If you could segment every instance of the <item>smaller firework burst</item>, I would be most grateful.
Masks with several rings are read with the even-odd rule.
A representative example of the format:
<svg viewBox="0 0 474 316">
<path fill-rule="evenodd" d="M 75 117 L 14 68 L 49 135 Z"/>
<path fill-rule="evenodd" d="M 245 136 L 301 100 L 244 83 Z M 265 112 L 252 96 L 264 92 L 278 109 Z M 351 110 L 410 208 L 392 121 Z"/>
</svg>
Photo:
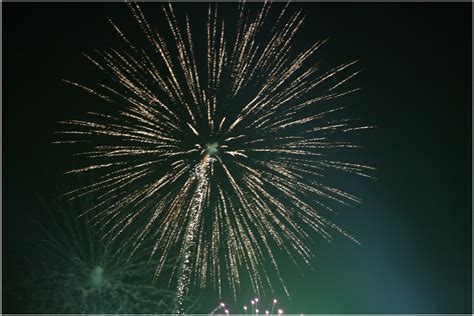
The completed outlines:
<svg viewBox="0 0 474 316">
<path fill-rule="evenodd" d="M 48 216 L 43 216 L 40 222 L 47 237 L 40 244 L 42 254 L 34 278 L 38 293 L 33 299 L 32 303 L 36 308 L 35 312 L 50 313 L 168 313 L 172 311 L 176 292 L 153 283 L 153 276 L 156 263 L 148 259 L 148 252 L 137 252 L 134 256 L 130 257 L 127 250 L 120 241 L 101 238 L 96 229 L 90 222 L 90 216 L 76 217 L 80 209 L 93 201 L 82 201 L 82 203 L 72 202 L 64 203 L 48 208 Z M 192 312 L 196 307 L 196 302 L 184 297 L 187 307 L 186 312 Z"/>
<path fill-rule="evenodd" d="M 210 315 L 222 315 L 237 314 L 254 315 L 252 316 L 263 315 L 267 316 L 272 315 L 279 315 L 279 316 L 284 314 L 283 308 L 278 305 L 278 300 L 274 298 L 270 303 L 264 301 L 260 301 L 258 297 L 250 300 L 248 304 L 243 305 L 241 308 L 237 308 L 231 310 L 230 306 L 223 302 L 222 302 L 210 312 Z"/>
</svg>

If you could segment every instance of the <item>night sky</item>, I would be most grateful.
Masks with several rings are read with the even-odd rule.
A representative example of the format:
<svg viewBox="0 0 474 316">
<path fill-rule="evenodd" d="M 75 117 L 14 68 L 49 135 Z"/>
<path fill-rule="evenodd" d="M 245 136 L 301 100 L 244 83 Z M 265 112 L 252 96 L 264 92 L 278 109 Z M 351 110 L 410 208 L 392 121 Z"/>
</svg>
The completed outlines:
<svg viewBox="0 0 474 316">
<path fill-rule="evenodd" d="M 363 204 L 352 208 L 340 207 L 335 221 L 360 241 L 360 246 L 338 235 L 330 245 L 316 237 L 314 271 L 303 267 L 300 272 L 289 263 L 281 266 L 292 298 L 279 297 L 285 310 L 294 313 L 471 313 L 471 53 L 471 3 L 378 3 L 293 3 L 294 8 L 303 8 L 307 18 L 295 45 L 303 47 L 316 40 L 330 38 L 318 55 L 326 63 L 333 65 L 356 59 L 360 60 L 358 67 L 364 71 L 350 82 L 350 86 L 363 89 L 343 101 L 351 113 L 378 128 L 364 134 L 362 142 L 365 146 L 361 160 L 377 168 L 374 181 L 347 176 L 336 180 L 344 189 L 362 198 Z M 3 8 L 3 308 L 4 313 L 25 312 L 25 307 L 35 299 L 22 285 L 22 279 L 35 264 L 33 244 L 41 232 L 33 220 L 41 215 L 42 201 L 53 198 L 60 187 L 70 181 L 61 174 L 73 166 L 71 148 L 51 144 L 59 127 L 58 121 L 70 119 L 98 106 L 98 100 L 62 82 L 62 78 L 91 83 L 98 72 L 80 53 L 119 45 L 119 40 L 106 17 L 125 25 L 131 18 L 125 4 L 96 4 L 88 3 L 46 4 L 4 3 Z M 222 298 L 234 307 L 247 303 L 254 293 L 241 293 L 236 304 L 230 297 L 221 298 L 210 290 L 203 294 L 201 313 L 209 313 Z M 156 4 L 145 4 L 144 9 L 148 16 L 162 16 Z M 186 12 L 202 12 L 202 4 L 186 4 Z M 178 13 L 185 7 L 182 3 L 177 7 Z"/>
</svg>

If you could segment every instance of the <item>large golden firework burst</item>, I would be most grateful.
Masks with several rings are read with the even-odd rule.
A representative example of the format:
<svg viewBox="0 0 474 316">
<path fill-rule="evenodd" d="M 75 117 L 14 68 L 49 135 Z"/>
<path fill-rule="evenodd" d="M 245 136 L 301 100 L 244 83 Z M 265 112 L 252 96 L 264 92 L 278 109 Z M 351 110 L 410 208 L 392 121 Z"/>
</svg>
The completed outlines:
<svg viewBox="0 0 474 316">
<path fill-rule="evenodd" d="M 226 284 L 236 292 L 244 275 L 248 276 L 256 293 L 272 283 L 264 264 L 268 262 L 282 283 L 276 251 L 282 251 L 296 263 L 300 259 L 309 264 L 312 252 L 307 243 L 314 231 L 329 240 L 332 228 L 351 237 L 323 216 L 332 201 L 348 204 L 360 202 L 358 198 L 333 186 L 324 176 L 328 170 L 338 170 L 364 176 L 373 168 L 361 164 L 345 161 L 339 152 L 357 147 L 349 141 L 351 131 L 370 128 L 344 116 L 344 108 L 333 101 L 358 89 L 344 89 L 344 83 L 359 72 L 350 71 L 353 61 L 323 72 L 313 58 L 324 41 L 319 41 L 298 52 L 291 46 L 304 18 L 301 11 L 294 12 L 289 4 L 279 6 L 278 12 L 269 19 L 271 4 L 262 3 L 256 13 L 240 2 L 235 24 L 224 23 L 216 5 L 209 5 L 206 34 L 194 34 L 188 16 L 179 20 L 171 4 L 163 4 L 163 12 L 170 30 L 154 30 L 138 5 L 130 4 L 131 12 L 148 40 L 148 47 L 139 47 L 112 21 L 113 27 L 129 48 L 122 51 L 111 49 L 87 57 L 112 80 L 92 86 L 70 82 L 114 104 L 116 108 L 110 112 L 90 113 L 89 119 L 67 121 L 64 132 L 69 138 L 63 142 L 86 142 L 91 149 L 82 153 L 84 165 L 68 173 L 95 172 L 98 181 L 67 193 L 69 197 L 76 198 L 92 193 L 99 195 L 95 206 L 83 212 L 93 214 L 94 224 L 100 226 L 105 237 L 126 237 L 124 243 L 136 250 L 146 240 L 154 240 L 155 246 L 152 255 L 159 252 L 161 260 L 155 272 L 158 277 L 168 256 L 178 252 L 184 263 L 177 268 L 178 282 L 184 290 L 193 284 L 204 288 L 210 279 L 220 289 Z M 208 51 L 197 51 L 197 43 Z"/>
</svg>

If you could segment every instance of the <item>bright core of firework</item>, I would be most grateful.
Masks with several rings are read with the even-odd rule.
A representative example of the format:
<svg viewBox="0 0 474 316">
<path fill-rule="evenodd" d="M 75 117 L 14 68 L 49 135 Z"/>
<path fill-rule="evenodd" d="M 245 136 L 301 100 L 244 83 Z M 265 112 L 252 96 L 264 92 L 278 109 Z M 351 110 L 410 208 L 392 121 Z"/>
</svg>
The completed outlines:
<svg viewBox="0 0 474 316">
<path fill-rule="evenodd" d="M 209 155 L 217 155 L 219 151 L 218 147 L 219 148 L 217 143 L 215 142 L 206 145 L 206 150 Z"/>
<path fill-rule="evenodd" d="M 114 49 L 96 53 L 96 57 L 86 56 L 89 60 L 110 77 L 110 81 L 90 88 L 77 83 L 70 83 L 110 102 L 109 110 L 90 114 L 88 119 L 67 121 L 67 143 L 82 143 L 90 149 L 80 153 L 86 165 L 68 173 L 96 172 L 96 182 L 67 193 L 71 199 L 98 192 L 97 204 L 83 213 L 93 213 L 94 223 L 101 228 L 105 237 L 124 238 L 124 244 L 133 247 L 131 255 L 146 241 L 154 241 L 152 256 L 159 253 L 161 259 L 155 273 L 159 277 L 169 255 L 179 253 L 185 264 L 175 271 L 182 281 L 203 287 L 211 280 L 221 290 L 225 283 L 236 293 L 243 276 L 248 275 L 255 292 L 260 293 L 265 284 L 271 286 L 269 270 L 263 265 L 268 262 L 284 286 L 277 261 L 276 251 L 284 253 L 296 263 L 300 259 L 308 263 L 313 254 L 307 243 L 314 231 L 329 240 L 331 227 L 350 237 L 322 215 L 332 201 L 348 204 L 360 202 L 358 198 L 331 185 L 324 176 L 328 170 L 334 169 L 365 176 L 371 168 L 360 164 L 339 160 L 340 151 L 357 147 L 346 139 L 350 132 L 368 128 L 342 116 L 344 107 L 331 103 L 356 90 L 342 90 L 343 84 L 357 73 L 351 72 L 336 82 L 332 82 L 335 75 L 348 70 L 355 62 L 346 63 L 322 73 L 313 57 L 324 41 L 317 42 L 300 51 L 294 51 L 293 42 L 304 18 L 300 10 L 291 14 L 289 3 L 270 19 L 270 3 L 261 4 L 259 12 L 250 11 L 242 2 L 238 7 L 235 24 L 221 19 L 215 5 L 209 5 L 206 34 L 194 34 L 188 17 L 178 18 L 171 4 L 163 5 L 164 16 L 169 26 L 169 31 L 151 26 L 138 5 L 130 3 L 130 8 L 148 43 L 143 47 L 136 45 L 117 25 L 111 23 L 128 48 L 121 51 Z M 198 43 L 208 50 L 196 52 Z"/>
</svg>

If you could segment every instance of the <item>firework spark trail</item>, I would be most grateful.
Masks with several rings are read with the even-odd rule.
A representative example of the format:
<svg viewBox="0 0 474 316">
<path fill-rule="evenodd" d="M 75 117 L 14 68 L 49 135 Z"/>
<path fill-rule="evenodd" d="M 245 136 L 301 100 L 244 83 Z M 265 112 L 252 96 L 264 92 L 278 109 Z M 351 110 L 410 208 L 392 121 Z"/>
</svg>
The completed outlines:
<svg viewBox="0 0 474 316">
<path fill-rule="evenodd" d="M 200 36 L 194 34 L 188 16 L 179 21 L 171 4 L 163 5 L 164 21 L 169 25 L 169 34 L 154 30 L 137 4 L 129 4 L 132 14 L 144 34 L 148 47 L 138 48 L 114 22 L 113 27 L 128 48 L 123 51 L 111 49 L 86 58 L 112 79 L 108 84 L 99 83 L 93 88 L 67 81 L 117 106 L 108 113 L 89 113 L 89 119 L 66 121 L 65 143 L 77 143 L 90 148 L 78 154 L 86 164 L 68 173 L 95 172 L 96 183 L 70 191 L 67 195 L 71 199 L 97 193 L 96 205 L 83 212 L 93 214 L 96 226 L 113 239 L 124 234 L 133 254 L 147 239 L 155 242 L 151 256 L 161 253 L 155 276 L 160 276 L 167 257 L 173 253 L 179 253 L 184 263 L 176 272 L 182 293 L 193 284 L 205 287 L 210 279 L 220 289 L 227 284 L 235 295 L 244 274 L 248 276 L 254 291 L 260 294 L 265 284 L 273 291 L 268 270 L 264 265 L 268 261 L 286 291 L 276 258 L 282 251 L 294 262 L 310 263 L 313 253 L 307 242 L 314 231 L 330 241 L 332 229 L 353 238 L 322 215 L 323 211 L 331 211 L 333 202 L 349 205 L 361 202 L 358 198 L 333 186 L 324 176 L 331 170 L 369 177 L 372 168 L 359 163 L 339 160 L 338 152 L 358 148 L 348 140 L 349 134 L 371 128 L 343 116 L 343 107 L 334 101 L 358 89 L 343 89 L 345 83 L 360 71 L 346 73 L 356 62 L 348 62 L 323 73 L 313 59 L 324 41 L 317 42 L 298 53 L 294 51 L 292 44 L 304 18 L 300 10 L 291 14 L 289 3 L 271 20 L 269 3 L 261 4 L 261 10 L 253 14 L 240 2 L 235 27 L 220 19 L 216 6 L 209 5 L 203 52 L 196 53 Z M 341 80 L 333 79 L 340 73 Z"/>
<path fill-rule="evenodd" d="M 175 310 L 177 314 L 183 314 L 183 304 L 186 292 L 189 286 L 190 277 L 192 270 L 191 262 L 192 258 L 191 254 L 194 249 L 198 227 L 201 216 L 202 206 L 208 185 L 209 184 L 208 179 L 209 165 L 215 160 L 208 154 L 206 154 L 200 163 L 195 168 L 193 177 L 197 182 L 197 186 L 189 208 L 189 225 L 188 223 L 183 243 L 181 256 L 182 261 L 178 277 L 176 304 Z"/>
</svg>

